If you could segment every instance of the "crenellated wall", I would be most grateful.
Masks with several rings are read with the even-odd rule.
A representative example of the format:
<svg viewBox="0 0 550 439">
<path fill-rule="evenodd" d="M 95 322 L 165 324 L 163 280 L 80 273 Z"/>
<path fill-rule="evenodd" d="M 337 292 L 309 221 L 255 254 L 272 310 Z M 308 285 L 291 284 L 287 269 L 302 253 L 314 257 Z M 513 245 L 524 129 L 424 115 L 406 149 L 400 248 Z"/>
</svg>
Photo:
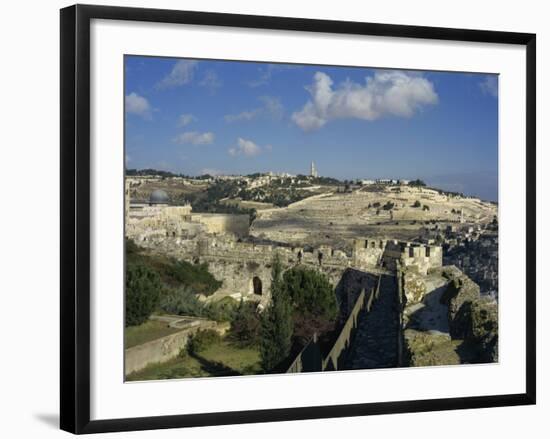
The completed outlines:
<svg viewBox="0 0 550 439">
<path fill-rule="evenodd" d="M 404 267 L 416 267 L 419 273 L 426 273 L 429 268 L 441 266 L 441 248 L 393 241 L 366 239 L 356 240 L 351 255 L 327 246 L 321 246 L 308 252 L 303 247 L 285 247 L 238 241 L 228 236 L 205 234 L 191 239 L 165 234 L 162 229 L 155 234 L 140 235 L 142 239 L 138 244 L 160 254 L 166 255 L 196 263 L 208 262 L 209 270 L 217 280 L 222 281 L 222 286 L 217 292 L 206 300 L 216 300 L 228 296 L 238 299 L 242 298 L 259 302 L 264 305 L 268 304 L 271 278 L 271 264 L 276 253 L 285 269 L 301 264 L 314 268 L 327 275 L 333 286 L 337 285 L 346 269 L 350 268 L 380 273 L 395 270 L 397 260 Z"/>
</svg>

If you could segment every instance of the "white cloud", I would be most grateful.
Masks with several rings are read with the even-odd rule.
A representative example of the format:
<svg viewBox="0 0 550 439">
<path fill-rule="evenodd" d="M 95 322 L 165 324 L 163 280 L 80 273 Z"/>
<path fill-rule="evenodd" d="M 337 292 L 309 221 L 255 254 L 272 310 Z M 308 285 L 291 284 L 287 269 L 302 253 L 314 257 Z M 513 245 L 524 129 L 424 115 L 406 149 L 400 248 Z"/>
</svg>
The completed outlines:
<svg viewBox="0 0 550 439">
<path fill-rule="evenodd" d="M 183 144 L 202 145 L 213 144 L 215 137 L 214 133 L 210 132 L 204 132 L 204 133 L 193 131 L 185 132 L 177 136 L 172 140 L 176 143 Z"/>
<path fill-rule="evenodd" d="M 229 154 L 233 156 L 242 155 L 249 157 L 255 156 L 261 153 L 261 148 L 251 140 L 244 139 L 239 137 L 237 141 L 237 147 L 233 147 L 228 150 Z"/>
<path fill-rule="evenodd" d="M 260 96 L 258 99 L 264 104 L 260 107 L 234 114 L 228 114 L 224 116 L 224 120 L 229 123 L 239 121 L 250 121 L 263 115 L 268 116 L 275 120 L 279 120 L 283 118 L 284 109 L 279 98 L 270 96 Z"/>
<path fill-rule="evenodd" d="M 190 114 L 183 114 L 179 116 L 178 122 L 178 126 L 183 127 L 188 125 L 193 122 L 197 120 L 197 119 L 194 115 Z"/>
<path fill-rule="evenodd" d="M 222 86 L 222 82 L 217 75 L 215 71 L 211 70 L 208 70 L 203 78 L 199 83 L 199 85 L 208 89 L 210 93 L 215 93 L 216 90 Z"/>
<path fill-rule="evenodd" d="M 247 82 L 247 85 L 253 88 L 268 84 L 270 83 L 274 73 L 287 70 L 299 68 L 301 67 L 296 65 L 274 64 L 268 64 L 258 68 L 259 76 L 257 79 L 251 80 Z"/>
<path fill-rule="evenodd" d="M 166 89 L 175 87 L 183 85 L 189 83 L 193 79 L 194 71 L 198 65 L 198 61 L 186 60 L 178 60 L 175 64 L 169 74 L 156 84 L 156 89 Z"/>
<path fill-rule="evenodd" d="M 484 94 L 488 94 L 494 97 L 498 97 L 498 77 L 495 75 L 490 75 L 486 76 L 485 80 L 479 83 L 479 85 L 481 89 Z"/>
<path fill-rule="evenodd" d="M 261 109 L 257 108 L 257 109 L 250 110 L 248 111 L 244 111 L 240 113 L 232 114 L 228 114 L 224 116 L 224 120 L 229 123 L 239 121 L 248 121 L 252 120 L 258 116 L 261 112 Z"/>
<path fill-rule="evenodd" d="M 134 92 L 133 92 L 125 96 L 125 112 L 138 115 L 146 119 L 151 119 L 151 108 L 147 99 L 141 96 Z"/>
<path fill-rule="evenodd" d="M 333 90 L 333 81 L 326 73 L 317 72 L 311 85 L 305 88 L 310 92 L 311 98 L 301 110 L 292 114 L 292 120 L 305 131 L 319 129 L 331 120 L 341 118 L 354 118 L 371 121 L 387 115 L 402 117 L 410 117 L 424 105 L 434 104 L 438 103 L 438 97 L 431 82 L 418 74 L 408 74 L 404 72 L 377 72 L 373 77 L 367 77 L 364 85 L 348 80 Z"/>
<path fill-rule="evenodd" d="M 279 120 L 283 117 L 284 109 L 282 104 L 279 98 L 270 96 L 260 96 L 259 99 L 264 105 L 264 112 L 270 115 L 274 119 Z"/>
</svg>

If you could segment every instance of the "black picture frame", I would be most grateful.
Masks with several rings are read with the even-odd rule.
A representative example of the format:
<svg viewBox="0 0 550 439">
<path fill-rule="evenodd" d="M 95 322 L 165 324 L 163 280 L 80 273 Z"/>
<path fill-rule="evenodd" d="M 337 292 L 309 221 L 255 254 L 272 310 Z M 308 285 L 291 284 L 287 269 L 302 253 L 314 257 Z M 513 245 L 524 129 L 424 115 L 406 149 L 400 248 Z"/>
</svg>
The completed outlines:
<svg viewBox="0 0 550 439">
<path fill-rule="evenodd" d="M 536 226 L 536 34 L 352 22 L 167 10 L 81 5 L 76 5 L 60 10 L 60 61 L 61 109 L 60 113 L 61 217 L 61 278 L 60 423 L 61 429 L 77 434 L 137 430 L 310 419 L 332 417 L 341 417 L 535 404 L 536 398 Z M 92 19 L 121 20 L 299 31 L 409 38 L 522 45 L 526 47 L 526 161 L 527 165 L 526 232 L 526 392 L 515 394 L 405 401 L 274 409 L 216 413 L 187 414 L 120 419 L 90 420 L 90 155 L 90 23 Z"/>
</svg>

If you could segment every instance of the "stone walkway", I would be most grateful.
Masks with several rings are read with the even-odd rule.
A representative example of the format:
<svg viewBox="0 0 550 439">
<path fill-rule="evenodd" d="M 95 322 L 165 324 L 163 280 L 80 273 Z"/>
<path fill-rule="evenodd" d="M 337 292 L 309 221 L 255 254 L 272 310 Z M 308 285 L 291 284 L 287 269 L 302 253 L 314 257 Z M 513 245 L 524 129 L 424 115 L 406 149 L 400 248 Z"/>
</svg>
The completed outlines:
<svg viewBox="0 0 550 439">
<path fill-rule="evenodd" d="M 379 298 L 373 302 L 371 312 L 362 316 L 359 321 L 357 331 L 348 356 L 343 369 L 357 369 L 388 368 L 397 366 L 397 338 L 398 324 L 396 288 L 397 288 L 395 276 L 382 276 Z"/>
</svg>

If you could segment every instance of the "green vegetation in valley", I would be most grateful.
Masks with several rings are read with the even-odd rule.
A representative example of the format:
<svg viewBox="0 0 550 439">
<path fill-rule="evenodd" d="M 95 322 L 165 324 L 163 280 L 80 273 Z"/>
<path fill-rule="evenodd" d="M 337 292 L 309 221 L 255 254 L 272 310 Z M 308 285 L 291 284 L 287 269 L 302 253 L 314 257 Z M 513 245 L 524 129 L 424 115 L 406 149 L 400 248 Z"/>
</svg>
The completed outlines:
<svg viewBox="0 0 550 439">
<path fill-rule="evenodd" d="M 126 239 L 126 258 L 127 266 L 145 266 L 155 272 L 160 278 L 166 287 L 185 287 L 190 289 L 193 294 L 201 294 L 208 296 L 212 294 L 220 287 L 222 282 L 215 279 L 209 271 L 207 264 L 194 264 L 158 255 L 148 254 L 135 244 L 134 240 Z"/>
<path fill-rule="evenodd" d="M 314 334 L 321 336 L 334 330 L 339 313 L 339 307 L 334 293 L 334 289 L 325 275 L 315 270 L 301 266 L 293 267 L 282 275 L 279 261 L 275 259 L 272 268 L 272 302 L 262 314 L 261 323 L 260 341 L 263 369 L 269 372 L 277 369 L 288 358 L 293 346 L 302 346 L 310 340 Z"/>
<path fill-rule="evenodd" d="M 197 353 L 191 354 L 184 350 L 178 357 L 163 363 L 150 365 L 140 371 L 130 374 L 126 379 L 130 381 L 152 380 L 197 377 L 220 376 L 255 374 L 261 373 L 260 354 L 257 348 L 239 346 L 229 341 L 219 340 L 200 349 Z"/>
<path fill-rule="evenodd" d="M 208 318 L 217 321 L 231 321 L 238 306 L 238 302 L 230 298 L 207 304 L 203 303 L 197 298 L 197 294 L 212 295 L 222 283 L 216 280 L 209 272 L 206 264 L 195 265 L 158 255 L 147 253 L 136 245 L 132 240 L 126 240 L 126 294 L 125 298 L 126 312 L 125 321 L 127 326 L 125 333 L 127 347 L 134 344 L 132 340 L 139 339 L 148 341 L 166 335 L 166 330 L 161 330 L 157 322 L 148 321 L 149 317 L 154 313 L 192 316 Z"/>
<path fill-rule="evenodd" d="M 172 334 L 182 330 L 179 328 L 175 328 L 169 327 L 167 323 L 165 322 L 154 320 L 148 320 L 141 324 L 136 326 L 130 326 L 125 329 L 124 335 L 125 345 L 124 343 L 125 349 Z"/>
</svg>

